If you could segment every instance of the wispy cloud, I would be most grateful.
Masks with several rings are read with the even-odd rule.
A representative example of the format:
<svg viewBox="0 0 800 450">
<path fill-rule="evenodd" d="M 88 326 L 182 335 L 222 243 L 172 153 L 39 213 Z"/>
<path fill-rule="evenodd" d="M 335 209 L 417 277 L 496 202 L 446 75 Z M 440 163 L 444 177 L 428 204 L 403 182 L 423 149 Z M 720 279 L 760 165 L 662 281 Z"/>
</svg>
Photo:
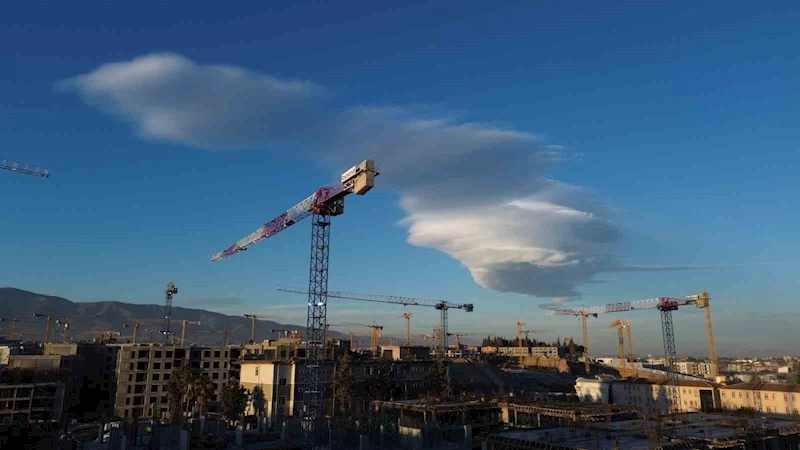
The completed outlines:
<svg viewBox="0 0 800 450">
<path fill-rule="evenodd" d="M 301 144 L 310 157 L 327 160 L 330 165 L 342 169 L 363 158 L 373 158 L 382 166 L 381 187 L 399 191 L 410 244 L 441 250 L 467 266 L 476 282 L 493 290 L 543 297 L 580 298 L 579 285 L 595 281 L 597 273 L 620 268 L 610 253 L 622 235 L 610 219 L 610 210 L 581 188 L 547 178 L 548 168 L 565 160 L 582 161 L 582 154 L 568 155 L 561 144 L 546 142 L 535 133 L 462 120 L 460 115 L 432 116 L 428 110 L 393 106 L 355 105 L 338 109 L 330 106 L 325 89 L 311 82 L 286 80 L 232 66 L 199 64 L 178 54 L 160 53 L 100 66 L 93 71 L 58 83 L 59 90 L 78 93 L 88 104 L 130 122 L 139 136 L 208 149 L 246 149 L 258 148 L 277 149 L 281 143 Z"/>
</svg>

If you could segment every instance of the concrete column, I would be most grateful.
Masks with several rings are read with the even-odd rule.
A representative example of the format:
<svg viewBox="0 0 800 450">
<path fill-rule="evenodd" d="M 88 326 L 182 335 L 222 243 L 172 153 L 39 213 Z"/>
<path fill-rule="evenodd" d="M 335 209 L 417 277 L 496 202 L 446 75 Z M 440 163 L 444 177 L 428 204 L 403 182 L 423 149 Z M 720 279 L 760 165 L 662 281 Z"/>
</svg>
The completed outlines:
<svg viewBox="0 0 800 450">
<path fill-rule="evenodd" d="M 369 450 L 369 436 L 365 434 L 361 434 L 359 438 L 359 450 Z"/>
<path fill-rule="evenodd" d="M 236 435 L 235 440 L 237 448 L 238 447 L 243 447 L 243 440 L 244 430 L 242 425 L 241 424 L 237 426 L 236 431 Z"/>
<path fill-rule="evenodd" d="M 121 445 L 121 441 L 122 435 L 120 428 L 112 428 L 110 431 L 109 450 L 119 450 Z"/>
<path fill-rule="evenodd" d="M 466 424 L 468 425 L 464 425 L 464 447 L 467 449 L 472 449 L 473 445 L 472 434 L 472 425 Z"/>
<path fill-rule="evenodd" d="M 288 442 L 288 426 L 287 421 L 284 420 L 281 425 L 281 438 L 280 438 L 282 442 Z"/>
<path fill-rule="evenodd" d="M 179 449 L 182 450 L 189 450 L 189 434 L 188 430 L 181 430 L 180 432 Z"/>
<path fill-rule="evenodd" d="M 537 414 L 537 425 L 540 429 L 542 427 L 541 414 Z"/>
<path fill-rule="evenodd" d="M 380 426 L 380 448 L 384 448 L 385 442 L 385 431 L 384 426 L 382 423 Z"/>
<path fill-rule="evenodd" d="M 518 426 L 518 411 L 515 410 L 514 413 L 514 422 L 513 424 L 515 427 Z"/>
<path fill-rule="evenodd" d="M 98 426 L 97 442 L 103 443 L 104 431 L 104 424 L 101 422 Z"/>
</svg>

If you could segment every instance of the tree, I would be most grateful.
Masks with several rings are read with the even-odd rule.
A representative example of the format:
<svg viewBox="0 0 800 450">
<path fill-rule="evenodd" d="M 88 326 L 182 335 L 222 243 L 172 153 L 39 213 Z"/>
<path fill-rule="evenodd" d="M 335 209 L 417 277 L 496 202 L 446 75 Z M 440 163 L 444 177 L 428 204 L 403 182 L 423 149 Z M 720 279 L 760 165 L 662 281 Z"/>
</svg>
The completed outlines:
<svg viewBox="0 0 800 450">
<path fill-rule="evenodd" d="M 425 382 L 429 395 L 439 396 L 447 399 L 450 395 L 450 389 L 447 371 L 447 367 L 444 359 L 440 357 L 435 357 L 429 371 L 425 377 Z"/>
<path fill-rule="evenodd" d="M 220 394 L 220 405 L 224 416 L 230 424 L 242 418 L 251 398 L 251 392 L 240 384 L 233 380 L 229 380 L 223 387 Z"/>
<path fill-rule="evenodd" d="M 252 398 L 253 408 L 257 416 L 258 415 L 262 415 L 266 410 L 266 401 L 263 389 L 257 384 L 253 389 L 252 394 Z"/>
<path fill-rule="evenodd" d="M 214 396 L 214 384 L 209 379 L 207 373 L 195 373 L 192 379 L 196 411 L 201 415 L 205 413 L 208 402 Z"/>
<path fill-rule="evenodd" d="M 793 379 L 793 384 L 797 384 L 800 385 L 800 370 L 799 370 L 794 374 Z"/>
<path fill-rule="evenodd" d="M 168 386 L 168 395 L 170 419 L 170 423 L 182 423 L 185 416 L 185 401 L 187 397 L 187 392 L 192 376 L 192 370 L 187 361 L 183 361 L 183 363 L 174 370 Z"/>
<path fill-rule="evenodd" d="M 339 404 L 340 411 L 343 415 L 352 408 L 352 399 L 355 392 L 354 382 L 351 365 L 351 357 L 348 351 L 339 359 L 333 379 L 334 400 Z"/>
<path fill-rule="evenodd" d="M 394 392 L 394 376 L 393 372 L 394 366 L 389 360 L 378 360 L 378 365 L 375 367 L 376 371 L 367 382 L 366 387 L 367 394 L 374 400 L 392 400 Z"/>
</svg>

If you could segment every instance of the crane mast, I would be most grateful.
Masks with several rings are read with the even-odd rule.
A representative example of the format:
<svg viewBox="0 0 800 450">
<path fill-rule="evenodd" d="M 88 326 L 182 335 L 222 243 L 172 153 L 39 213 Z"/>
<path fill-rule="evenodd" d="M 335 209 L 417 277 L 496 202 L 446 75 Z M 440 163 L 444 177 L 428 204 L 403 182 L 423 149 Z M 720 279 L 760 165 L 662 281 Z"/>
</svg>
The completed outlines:
<svg viewBox="0 0 800 450">
<path fill-rule="evenodd" d="M 171 321 L 172 307 L 173 295 L 178 294 L 178 289 L 171 280 L 170 281 L 165 292 L 164 322 L 163 339 L 165 343 L 169 343 L 171 336 Z"/>
<path fill-rule="evenodd" d="M 211 261 L 217 261 L 241 252 L 310 216 L 312 221 L 311 251 L 309 273 L 307 327 L 306 325 L 306 365 L 301 413 L 302 419 L 302 446 L 305 450 L 322 448 L 325 437 L 323 430 L 324 420 L 323 386 L 321 368 L 325 353 L 324 337 L 327 320 L 328 277 L 331 218 L 344 212 L 344 198 L 351 194 L 364 195 L 374 187 L 374 178 L 379 174 L 373 160 L 365 160 L 342 173 L 339 184 L 320 188 L 304 200 L 224 250 L 213 255 Z"/>
</svg>

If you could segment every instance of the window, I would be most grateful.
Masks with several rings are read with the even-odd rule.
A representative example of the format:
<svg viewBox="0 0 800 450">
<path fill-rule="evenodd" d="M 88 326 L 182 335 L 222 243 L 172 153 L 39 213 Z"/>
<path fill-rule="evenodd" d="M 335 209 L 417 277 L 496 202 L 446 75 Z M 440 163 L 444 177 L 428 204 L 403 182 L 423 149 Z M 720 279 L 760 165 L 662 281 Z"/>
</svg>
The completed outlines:
<svg viewBox="0 0 800 450">
<path fill-rule="evenodd" d="M 162 396 L 161 399 L 161 403 L 164 404 L 168 403 L 168 396 Z"/>
<path fill-rule="evenodd" d="M 155 362 L 153 365 L 153 370 L 160 370 L 161 368 L 161 363 L 159 362 Z"/>
<path fill-rule="evenodd" d="M 162 356 L 162 352 L 160 351 L 156 351 L 154 357 L 155 358 L 161 358 Z"/>
<path fill-rule="evenodd" d="M 149 357 L 149 350 L 140 350 L 138 356 L 140 359 L 145 358 L 145 359 Z"/>
<path fill-rule="evenodd" d="M 125 402 L 126 405 L 130 405 L 130 401 L 131 399 L 130 397 L 126 397 Z M 127 414 L 127 411 L 126 412 Z"/>
<path fill-rule="evenodd" d="M 214 354 L 214 358 L 219 358 L 221 353 L 219 352 L 221 351 L 215 351 Z"/>
<path fill-rule="evenodd" d="M 156 403 L 157 399 L 157 397 L 150 397 L 149 399 L 149 403 L 152 404 Z"/>
<path fill-rule="evenodd" d="M 746 394 L 746 398 L 748 399 L 750 398 L 750 394 L 748 391 Z"/>
<path fill-rule="evenodd" d="M 776 396 L 773 392 L 772 397 L 773 398 L 771 399 L 776 400 Z"/>
<path fill-rule="evenodd" d="M 784 394 L 784 401 L 788 401 L 788 394 Z"/>
<path fill-rule="evenodd" d="M 137 374 L 136 375 L 136 382 L 143 382 L 147 381 L 147 374 L 145 373 L 139 373 Z"/>
<path fill-rule="evenodd" d="M 132 361 L 129 365 L 129 370 L 133 371 L 134 369 L 134 364 Z"/>
<path fill-rule="evenodd" d="M 255 376 L 259 376 L 259 368 L 257 365 L 255 368 Z"/>
<path fill-rule="evenodd" d="M 128 379 L 129 382 L 132 382 L 133 380 L 133 375 L 131 374 L 129 374 Z"/>
<path fill-rule="evenodd" d="M 771 409 L 771 407 L 769 406 L 767 406 L 767 411 L 768 413 L 772 412 Z"/>
<path fill-rule="evenodd" d="M 722 393 L 721 391 L 721 396 L 724 398 L 726 395 L 724 391 Z"/>
<path fill-rule="evenodd" d="M 285 378 L 279 378 L 279 386 L 286 386 L 287 382 L 287 379 Z"/>
<path fill-rule="evenodd" d="M 204 357 L 207 358 L 211 357 L 211 352 L 209 351 L 205 351 L 204 353 Z"/>
<path fill-rule="evenodd" d="M 153 392 L 158 392 L 158 385 L 151 385 L 151 387 L 150 391 Z"/>
<path fill-rule="evenodd" d="M 218 361 L 214 361 L 216 362 L 213 362 L 212 366 L 214 369 L 218 369 L 220 367 L 220 363 Z"/>
<path fill-rule="evenodd" d="M 226 379 L 227 377 L 227 373 L 223 373 L 223 379 Z"/>
<path fill-rule="evenodd" d="M 286 397 L 284 396 L 280 396 L 279 399 L 278 404 L 281 405 L 285 405 L 286 403 Z"/>
<path fill-rule="evenodd" d="M 166 358 L 172 358 L 173 356 L 173 352 L 171 351 L 166 351 Z"/>
<path fill-rule="evenodd" d="M 165 384 L 165 385 L 162 386 L 162 392 L 167 392 L 169 387 L 169 386 Z"/>
<path fill-rule="evenodd" d="M 148 370 L 148 363 L 146 362 L 138 362 L 137 365 L 137 370 L 144 371 Z"/>
<path fill-rule="evenodd" d="M 127 387 L 127 392 L 129 395 L 132 391 L 132 386 L 130 385 L 128 386 Z"/>
<path fill-rule="evenodd" d="M 216 380 L 217 379 L 219 378 L 219 374 L 217 372 L 213 372 L 215 373 L 212 373 L 212 379 Z"/>
<path fill-rule="evenodd" d="M 172 366 L 172 363 L 170 362 L 165 362 L 164 365 L 164 369 L 167 370 L 171 370 Z"/>
<path fill-rule="evenodd" d="M 163 377 L 163 380 L 166 381 L 170 380 L 171 376 L 171 374 L 167 373 L 165 373 Z"/>
<path fill-rule="evenodd" d="M 228 368 L 228 362 L 224 362 L 223 368 Z"/>
<path fill-rule="evenodd" d="M 229 352 L 227 351 L 224 352 L 224 357 L 227 358 L 229 354 Z"/>
<path fill-rule="evenodd" d="M 135 351 L 132 351 L 130 355 L 131 360 L 132 359 L 135 359 L 136 355 L 135 357 L 136 354 Z"/>
<path fill-rule="evenodd" d="M 153 374 L 152 377 L 152 381 L 159 381 L 160 377 L 160 375 L 158 374 Z"/>
<path fill-rule="evenodd" d="M 203 364 L 203 368 L 206 369 L 208 369 L 210 366 L 209 362 L 204 362 Z"/>
</svg>

